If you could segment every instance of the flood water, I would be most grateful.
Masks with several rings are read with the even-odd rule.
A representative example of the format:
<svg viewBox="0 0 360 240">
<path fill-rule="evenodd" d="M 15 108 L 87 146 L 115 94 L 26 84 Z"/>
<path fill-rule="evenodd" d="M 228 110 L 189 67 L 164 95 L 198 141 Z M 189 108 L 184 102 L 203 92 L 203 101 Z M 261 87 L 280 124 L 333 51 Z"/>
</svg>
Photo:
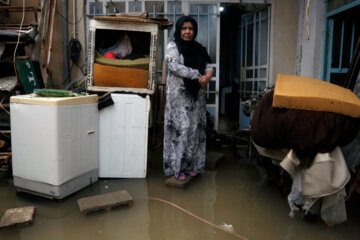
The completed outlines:
<svg viewBox="0 0 360 240">
<path fill-rule="evenodd" d="M 360 239 L 360 212 L 356 209 L 348 209 L 348 221 L 344 223 L 329 228 L 320 219 L 314 223 L 306 222 L 298 216 L 294 218 L 288 218 L 289 209 L 286 198 L 281 195 L 279 189 L 264 182 L 257 168 L 252 164 L 244 160 L 235 159 L 230 152 L 225 152 L 225 157 L 217 166 L 216 170 L 208 170 L 203 174 L 195 179 L 184 189 L 173 188 L 164 185 L 164 178 L 161 165 L 161 150 L 149 152 L 149 167 L 146 179 L 102 179 L 98 182 L 60 201 L 47 199 L 23 193 L 18 194 L 10 181 L 0 181 L 0 216 L 9 208 L 29 206 L 36 206 L 36 212 L 34 221 L 31 225 L 4 230 L 0 230 L 0 240 L 6 240 L 11 239 L 15 240 L 24 239 L 29 240 L 84 239 L 88 240 L 92 239 L 171 240 L 182 240 L 189 239 L 204 240 L 241 239 L 236 236 L 218 229 L 191 216 L 178 208 L 157 200 L 149 199 L 149 197 L 160 198 L 171 202 L 216 225 L 227 224 L 232 226 L 236 234 L 250 240 L 293 240 L 298 239 L 305 240 L 341 240 Z M 126 189 L 134 199 L 134 205 L 115 208 L 111 211 L 100 211 L 86 215 L 80 213 L 77 203 L 77 199 L 98 194 L 113 192 Z"/>
</svg>

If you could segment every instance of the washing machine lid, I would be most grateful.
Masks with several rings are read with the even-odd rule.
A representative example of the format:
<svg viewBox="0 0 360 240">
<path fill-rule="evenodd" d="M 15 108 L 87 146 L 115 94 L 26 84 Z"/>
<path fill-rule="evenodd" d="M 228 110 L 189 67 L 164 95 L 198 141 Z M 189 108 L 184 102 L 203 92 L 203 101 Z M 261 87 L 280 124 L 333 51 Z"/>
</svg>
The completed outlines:
<svg viewBox="0 0 360 240">
<path fill-rule="evenodd" d="M 28 104 L 37 105 L 58 106 L 66 106 L 71 105 L 88 104 L 97 103 L 98 101 L 98 96 L 94 94 L 94 95 L 81 96 L 71 97 L 43 97 L 35 96 L 31 94 L 32 95 L 26 95 L 12 96 L 10 99 L 10 103 L 15 103 Z"/>
</svg>

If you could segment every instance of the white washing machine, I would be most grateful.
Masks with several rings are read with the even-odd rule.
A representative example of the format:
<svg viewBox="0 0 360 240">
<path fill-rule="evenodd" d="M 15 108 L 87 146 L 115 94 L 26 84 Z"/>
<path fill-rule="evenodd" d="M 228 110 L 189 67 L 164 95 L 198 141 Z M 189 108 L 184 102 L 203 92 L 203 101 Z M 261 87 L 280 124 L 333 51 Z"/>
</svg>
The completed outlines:
<svg viewBox="0 0 360 240">
<path fill-rule="evenodd" d="M 46 197 L 60 199 L 77 191 L 98 180 L 99 150 L 99 118 L 97 106 L 98 99 L 97 95 L 74 97 L 51 98 L 43 97 L 35 97 L 28 95 L 10 97 L 11 121 L 12 157 L 14 184 L 18 190 L 28 192 Z"/>
</svg>

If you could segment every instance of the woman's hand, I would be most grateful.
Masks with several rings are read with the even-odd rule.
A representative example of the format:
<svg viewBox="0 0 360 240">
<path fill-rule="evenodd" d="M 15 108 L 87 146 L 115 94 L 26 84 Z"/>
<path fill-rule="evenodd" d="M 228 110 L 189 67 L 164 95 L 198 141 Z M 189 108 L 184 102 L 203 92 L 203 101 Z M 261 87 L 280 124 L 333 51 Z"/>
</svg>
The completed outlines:
<svg viewBox="0 0 360 240">
<path fill-rule="evenodd" d="M 202 88 L 206 88 L 207 85 L 210 80 L 211 80 L 213 72 L 211 71 L 207 71 L 205 75 L 200 75 L 199 82 L 199 83 Z"/>
<path fill-rule="evenodd" d="M 208 78 L 207 80 L 206 75 L 200 75 L 199 82 L 199 83 L 202 88 L 206 88 L 207 82 L 208 84 Z"/>
</svg>

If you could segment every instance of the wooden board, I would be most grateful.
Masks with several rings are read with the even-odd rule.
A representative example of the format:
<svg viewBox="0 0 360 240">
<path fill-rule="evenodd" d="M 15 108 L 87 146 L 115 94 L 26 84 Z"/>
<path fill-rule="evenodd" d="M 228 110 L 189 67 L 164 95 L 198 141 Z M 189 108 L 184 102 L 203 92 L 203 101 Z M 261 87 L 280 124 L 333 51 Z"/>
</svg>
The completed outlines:
<svg viewBox="0 0 360 240">
<path fill-rule="evenodd" d="M 104 65 L 94 63 L 94 71 L 93 76 L 94 82 L 94 86 L 111 87 L 119 87 L 140 88 L 148 88 L 148 82 L 149 72 L 148 70 L 132 68 L 127 68 Z"/>
<path fill-rule="evenodd" d="M 170 177 L 165 180 L 165 185 L 178 188 L 183 188 L 191 181 L 193 177 L 189 176 L 186 176 L 186 180 L 182 181 L 178 180 L 173 176 Z"/>
<path fill-rule="evenodd" d="M 120 191 L 104 194 L 78 199 L 78 203 L 80 210 L 80 212 L 85 214 L 91 212 L 100 210 L 104 209 L 106 210 L 110 210 L 114 207 L 116 207 L 122 205 L 127 205 L 132 206 L 133 202 L 133 198 L 132 197 L 126 190 L 121 190 L 123 191 Z"/>
</svg>

